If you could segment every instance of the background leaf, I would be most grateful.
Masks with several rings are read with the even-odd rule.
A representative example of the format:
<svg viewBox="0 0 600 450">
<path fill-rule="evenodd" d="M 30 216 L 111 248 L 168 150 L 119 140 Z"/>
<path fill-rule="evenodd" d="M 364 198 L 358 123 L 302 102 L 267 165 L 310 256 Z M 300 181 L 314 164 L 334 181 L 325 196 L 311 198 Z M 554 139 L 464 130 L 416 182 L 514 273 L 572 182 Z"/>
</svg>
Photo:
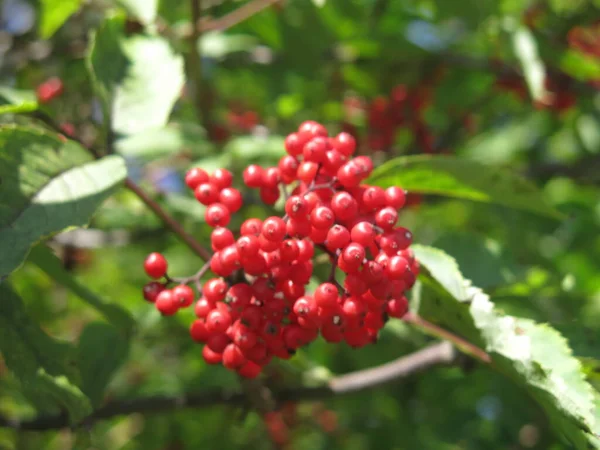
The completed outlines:
<svg viewBox="0 0 600 450">
<path fill-rule="evenodd" d="M 72 349 L 68 344 L 60 342 L 49 337 L 29 318 L 18 295 L 10 289 L 7 283 L 1 283 L 0 288 L 0 350 L 8 368 L 15 374 L 29 395 L 34 397 L 38 395 L 51 399 L 54 403 L 67 410 L 69 414 L 70 422 L 75 423 L 91 412 L 91 406 L 88 398 L 84 395 L 76 384 L 79 377 Z"/>
<path fill-rule="evenodd" d="M 134 320 L 128 312 L 116 304 L 110 303 L 99 295 L 93 292 L 66 270 L 62 266 L 60 259 L 54 255 L 50 249 L 43 244 L 34 247 L 29 255 L 28 260 L 37 266 L 55 281 L 69 289 L 88 304 L 100 312 L 108 321 L 127 335 L 131 333 L 135 324 Z"/>
<path fill-rule="evenodd" d="M 34 92 L 26 90 L 20 90 L 2 86 L 0 86 L 0 114 L 12 113 L 13 114 L 29 112 L 36 110 L 38 106 L 35 94 Z"/>
<path fill-rule="evenodd" d="M 94 406 L 100 405 L 106 388 L 116 370 L 123 364 L 127 357 L 129 344 L 127 338 L 111 325 L 99 322 L 94 322 L 87 325 L 80 336 L 77 354 L 78 366 L 81 372 L 82 382 L 82 389 L 89 398 Z"/>
<path fill-rule="evenodd" d="M 118 156 L 109 156 L 96 161 L 91 161 L 87 151 L 71 141 L 64 143 L 55 137 L 33 129 L 14 127 L 0 128 L 0 178 L 3 182 L 0 186 L 0 252 L 3 256 L 0 262 L 0 277 L 4 277 L 20 265 L 26 256 L 31 246 L 41 239 L 68 227 L 86 225 L 96 208 L 113 192 L 115 187 L 127 176 L 123 159 Z"/>
<path fill-rule="evenodd" d="M 41 18 L 39 26 L 42 38 L 46 39 L 52 36 L 63 24 L 68 18 L 78 10 L 83 0 L 41 0 Z"/>
<path fill-rule="evenodd" d="M 530 182 L 516 175 L 496 167 L 488 166 L 479 162 L 451 157 L 434 157 L 422 155 L 395 158 L 375 169 L 370 179 L 372 183 L 385 187 L 394 185 L 399 186 L 413 193 L 433 194 L 502 205 L 560 219 L 560 214 L 545 202 L 543 196 Z"/>
<path fill-rule="evenodd" d="M 157 13 L 158 5 L 158 0 L 118 0 L 120 4 L 124 6 L 131 15 L 139 20 L 144 24 L 151 24 L 155 21 Z"/>
<path fill-rule="evenodd" d="M 113 130 L 118 134 L 125 135 L 134 134 L 165 125 L 173 107 L 182 90 L 184 81 L 183 58 L 172 50 L 167 40 L 157 36 L 147 35 L 139 35 L 125 36 L 123 29 L 123 19 L 117 16 L 106 20 L 94 36 L 90 55 L 89 64 L 100 93 L 105 100 Z"/>
</svg>

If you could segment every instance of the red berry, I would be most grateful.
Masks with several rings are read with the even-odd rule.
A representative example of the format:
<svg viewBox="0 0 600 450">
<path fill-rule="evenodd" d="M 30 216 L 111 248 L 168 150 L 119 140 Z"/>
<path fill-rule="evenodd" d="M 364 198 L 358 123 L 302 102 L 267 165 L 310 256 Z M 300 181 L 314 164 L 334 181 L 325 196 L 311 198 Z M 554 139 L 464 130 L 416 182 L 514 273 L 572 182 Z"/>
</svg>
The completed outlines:
<svg viewBox="0 0 600 450">
<path fill-rule="evenodd" d="M 163 255 L 157 252 L 153 252 L 147 256 L 144 262 L 144 267 L 146 274 L 152 278 L 157 279 L 162 277 L 166 274 L 167 270 L 167 262 Z"/>
<path fill-rule="evenodd" d="M 220 193 L 219 198 L 219 202 L 226 206 L 228 210 L 232 213 L 236 212 L 241 208 L 243 203 L 243 199 L 240 191 L 234 188 L 229 187 L 223 189 Z"/>
<path fill-rule="evenodd" d="M 263 186 L 263 181 L 264 169 L 260 166 L 253 164 L 247 167 L 244 171 L 243 176 L 244 183 L 249 187 L 254 188 L 259 188 Z"/>
<path fill-rule="evenodd" d="M 198 319 L 191 323 L 190 330 L 190 334 L 193 340 L 200 342 L 206 342 L 210 335 L 210 333 L 207 329 L 205 324 L 203 320 L 198 320 Z"/>
<path fill-rule="evenodd" d="M 306 143 L 303 149 L 303 153 L 304 161 L 308 161 L 317 163 L 321 163 L 325 162 L 326 156 L 328 149 L 328 143 L 326 139 L 322 137 L 316 137 Z"/>
<path fill-rule="evenodd" d="M 281 176 L 280 171 L 277 167 L 270 167 L 266 169 L 263 175 L 263 187 L 270 189 L 276 189 L 281 180 Z"/>
<path fill-rule="evenodd" d="M 219 196 L 220 190 L 215 184 L 211 183 L 202 183 L 195 188 L 194 193 L 197 200 L 204 205 L 207 206 L 217 202 L 219 200 Z"/>
<path fill-rule="evenodd" d="M 243 222 L 240 228 L 240 234 L 244 236 L 245 235 L 253 235 L 258 237 L 262 231 L 262 227 L 263 223 L 260 219 L 256 218 L 250 218 Z"/>
<path fill-rule="evenodd" d="M 351 233 L 351 238 L 353 242 L 360 244 L 365 247 L 369 247 L 373 244 L 376 234 L 372 224 L 368 222 L 362 221 L 353 226 Z"/>
<path fill-rule="evenodd" d="M 404 205 L 406 201 L 406 195 L 405 191 L 398 187 L 393 186 L 385 189 L 385 195 L 386 205 L 395 209 L 401 209 Z"/>
<path fill-rule="evenodd" d="M 262 236 L 269 240 L 273 242 L 280 242 L 284 239 L 286 232 L 286 223 L 279 217 L 273 216 L 268 218 L 263 222 L 262 231 Z"/>
<path fill-rule="evenodd" d="M 287 215 L 291 218 L 303 218 L 307 216 L 309 212 L 308 207 L 308 203 L 302 196 L 294 195 L 289 197 L 285 204 L 285 211 Z"/>
<path fill-rule="evenodd" d="M 255 378 L 260 374 L 262 369 L 261 366 L 252 361 L 247 361 L 243 366 L 238 369 L 238 372 L 240 376 L 251 379 Z"/>
<path fill-rule="evenodd" d="M 261 248 L 259 238 L 252 234 L 250 235 L 241 236 L 237 241 L 236 245 L 241 258 L 252 258 L 256 256 Z"/>
<path fill-rule="evenodd" d="M 186 285 L 181 284 L 173 288 L 173 292 L 174 300 L 177 303 L 179 308 L 186 307 L 190 306 L 194 300 L 194 293 L 193 289 Z"/>
<path fill-rule="evenodd" d="M 347 228 L 341 225 L 336 224 L 332 228 L 328 230 L 326 241 L 326 245 L 329 250 L 332 251 L 346 247 L 351 241 L 351 235 Z"/>
<path fill-rule="evenodd" d="M 334 148 L 338 151 L 343 155 L 347 156 L 351 156 L 354 152 L 356 148 L 356 142 L 353 136 L 346 132 L 342 132 L 336 136 L 332 144 L 333 144 Z"/>
<path fill-rule="evenodd" d="M 233 233 L 228 229 L 224 227 L 217 227 L 212 231 L 211 236 L 211 246 L 214 251 L 221 250 L 226 247 L 233 244 L 235 240 Z"/>
<path fill-rule="evenodd" d="M 232 322 L 231 314 L 221 310 L 215 309 L 208 314 L 206 318 L 206 326 L 209 332 L 214 333 L 224 333 L 228 329 Z"/>
<path fill-rule="evenodd" d="M 225 299 L 226 293 L 228 289 L 228 284 L 221 278 L 214 278 L 209 280 L 204 284 L 202 292 L 207 301 L 213 304 L 217 302 Z"/>
<path fill-rule="evenodd" d="M 172 315 L 176 313 L 178 309 L 179 305 L 176 301 L 172 291 L 170 290 L 162 290 L 158 295 L 156 299 L 155 304 L 156 308 L 164 315 Z"/>
<path fill-rule="evenodd" d="M 220 364 L 222 360 L 222 354 L 220 353 L 215 352 L 208 347 L 206 344 L 203 348 L 202 352 L 203 358 L 207 364 L 216 365 L 216 364 Z"/>
<path fill-rule="evenodd" d="M 358 203 L 350 193 L 342 191 L 342 192 L 335 193 L 331 201 L 331 208 L 335 214 L 337 219 L 341 221 L 345 221 L 350 219 L 356 217 L 358 213 Z"/>
<path fill-rule="evenodd" d="M 223 356 L 222 360 L 223 366 L 229 369 L 234 370 L 246 364 L 247 360 L 243 353 L 237 345 L 230 343 L 224 350 L 222 356 Z"/>
<path fill-rule="evenodd" d="M 375 218 L 375 223 L 381 228 L 386 231 L 392 230 L 396 224 L 398 220 L 398 214 L 395 208 L 391 207 L 386 207 L 381 209 L 376 213 Z"/>
<path fill-rule="evenodd" d="M 273 205 L 276 203 L 280 196 L 280 192 L 278 188 L 270 188 L 262 187 L 260 190 L 260 197 L 263 202 L 264 203 L 268 205 Z"/>
<path fill-rule="evenodd" d="M 285 149 L 288 154 L 292 156 L 297 156 L 302 154 L 303 147 L 305 143 L 303 139 L 296 133 L 292 133 L 286 137 L 284 145 L 285 145 Z"/>
<path fill-rule="evenodd" d="M 214 171 L 210 176 L 210 182 L 216 186 L 219 191 L 223 189 L 231 186 L 233 180 L 233 176 L 231 172 L 226 169 L 221 168 Z"/>
<path fill-rule="evenodd" d="M 38 86 L 36 91 L 38 102 L 42 104 L 47 103 L 51 101 L 62 94 L 64 90 L 64 86 L 62 80 L 57 77 L 52 77 Z"/>
<path fill-rule="evenodd" d="M 188 187 L 193 190 L 201 184 L 209 182 L 209 178 L 208 173 L 204 170 L 200 168 L 193 168 L 188 171 L 185 176 L 185 182 Z"/>
<path fill-rule="evenodd" d="M 207 224 L 212 227 L 223 227 L 227 226 L 231 218 L 229 209 L 223 204 L 219 203 L 213 203 L 206 209 L 205 214 L 205 219 Z"/>
<path fill-rule="evenodd" d="M 325 206 L 319 206 L 311 211 L 310 219 L 312 226 L 319 229 L 324 229 L 328 230 L 332 227 L 335 221 L 335 216 L 332 210 Z"/>
<path fill-rule="evenodd" d="M 146 300 L 150 302 L 154 303 L 159 293 L 165 289 L 165 286 L 161 283 L 153 281 L 146 284 L 143 289 L 143 295 Z"/>
<path fill-rule="evenodd" d="M 314 299 L 316 303 L 319 308 L 328 309 L 335 307 L 337 305 L 338 297 L 338 288 L 333 284 L 328 282 L 322 284 L 318 286 L 314 293 Z"/>
</svg>

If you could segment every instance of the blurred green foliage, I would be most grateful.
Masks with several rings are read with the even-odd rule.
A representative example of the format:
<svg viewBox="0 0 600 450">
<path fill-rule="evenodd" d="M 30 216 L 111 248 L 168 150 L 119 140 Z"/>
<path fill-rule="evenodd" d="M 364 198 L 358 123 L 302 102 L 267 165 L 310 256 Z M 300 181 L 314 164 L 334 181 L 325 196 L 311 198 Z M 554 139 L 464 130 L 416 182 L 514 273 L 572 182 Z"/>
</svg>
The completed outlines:
<svg viewBox="0 0 600 450">
<path fill-rule="evenodd" d="M 248 163 L 274 164 L 283 153 L 282 138 L 306 119 L 320 120 L 333 132 L 350 129 L 360 140 L 360 153 L 372 156 L 378 168 L 373 180 L 383 185 L 398 184 L 422 195 L 402 211 L 401 224 L 414 232 L 416 243 L 436 247 L 453 256 L 459 269 L 433 268 L 412 300 L 421 313 L 490 350 L 500 371 L 466 358 L 456 367 L 435 368 L 391 386 L 347 396 L 297 404 L 288 449 L 334 449 L 541 449 L 597 448 L 598 412 L 578 417 L 579 405 L 598 401 L 600 308 L 600 41 L 598 0 L 466 0 L 372 0 L 202 1 L 205 27 L 199 43 L 190 39 L 191 13 L 189 0 L 4 0 L 0 12 L 0 122 L 42 136 L 40 117 L 49 117 L 68 134 L 72 130 L 85 146 L 115 152 L 111 160 L 150 193 L 199 241 L 207 244 L 210 230 L 204 223 L 204 210 L 183 187 L 182 174 L 191 167 L 227 167 L 238 175 Z M 66 414 L 74 422 L 107 402 L 153 395 L 177 396 L 220 388 L 239 389 L 237 377 L 221 367 L 207 366 L 187 333 L 192 311 L 165 319 L 141 298 L 141 288 L 146 281 L 141 262 L 151 250 L 165 253 L 174 276 L 192 275 L 203 263 L 128 190 L 117 190 L 95 213 L 85 234 L 63 234 L 48 240 L 60 260 L 40 243 L 0 287 L 0 416 L 15 420 L 33 419 L 39 415 Z M 0 427 L 0 449 L 96 450 L 265 449 L 273 448 L 258 414 L 228 405 L 155 414 L 122 416 L 73 430 L 33 432 Z M 7 139 L 4 127 L 0 139 L 0 265 L 8 274 L 23 261 L 25 251 L 41 237 L 88 221 L 88 211 L 72 204 L 70 221 L 48 228 L 41 210 L 28 222 L 36 233 L 23 232 L 25 249 L 15 254 L 13 220 L 36 192 L 80 166 L 79 148 L 49 136 L 48 153 L 59 147 L 72 152 L 62 159 L 30 161 L 25 166 L 6 157 L 30 148 Z M 299 386 L 316 373 L 341 374 L 382 364 L 423 347 L 432 339 L 408 324 L 390 320 L 376 346 L 357 350 L 316 341 L 289 361 L 272 363 L 264 377 L 273 388 Z M 488 293 L 495 317 L 514 316 L 534 345 L 533 358 L 519 366 L 518 347 L 506 349 L 515 337 L 494 320 L 483 325 L 461 297 L 463 276 Z M 391 101 L 399 85 L 418 100 L 402 109 L 403 123 L 391 131 L 373 118 L 378 102 Z M 33 90 L 51 77 L 61 77 L 65 92 L 52 102 L 37 104 Z M 232 220 L 234 227 L 250 216 L 265 217 L 273 212 L 248 191 L 247 206 Z M 90 194 L 101 201 L 123 177 L 116 168 L 97 167 L 105 186 Z M 266 6 L 246 19 L 239 14 L 247 4 Z M 321 263 L 314 273 L 324 275 L 330 268 Z M 57 205 L 69 203 L 58 190 Z M 458 292 L 447 285 L 460 279 Z"/>
</svg>

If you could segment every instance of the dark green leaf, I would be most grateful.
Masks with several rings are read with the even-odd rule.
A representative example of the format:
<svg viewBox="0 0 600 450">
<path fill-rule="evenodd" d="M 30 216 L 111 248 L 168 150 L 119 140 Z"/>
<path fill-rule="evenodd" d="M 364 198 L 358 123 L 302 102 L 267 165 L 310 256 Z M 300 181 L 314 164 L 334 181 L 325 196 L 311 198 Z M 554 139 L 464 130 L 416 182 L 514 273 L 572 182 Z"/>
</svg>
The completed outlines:
<svg viewBox="0 0 600 450">
<path fill-rule="evenodd" d="M 415 246 L 415 254 L 432 278 L 422 276 L 426 288 L 421 296 L 418 309 L 419 315 L 465 337 L 485 350 L 492 357 L 492 366 L 524 388 L 542 407 L 558 434 L 568 439 L 576 448 L 584 449 L 596 426 L 595 406 L 591 387 L 585 380 L 580 362 L 573 356 L 566 340 L 554 329 L 548 325 L 506 315 L 496 309 L 486 294 L 478 288 L 474 287 L 461 274 L 454 259 L 440 250 L 421 246 Z"/>
<path fill-rule="evenodd" d="M 83 418 L 91 412 L 91 406 L 89 400 L 77 386 L 78 376 L 75 364 L 73 350 L 68 344 L 59 342 L 45 334 L 28 316 L 18 295 L 11 290 L 7 284 L 0 284 L 0 350 L 8 368 L 14 373 L 30 396 L 41 396 L 52 399 L 55 404 L 68 411 L 71 423 L 75 423 Z"/>
<path fill-rule="evenodd" d="M 90 290 L 76 279 L 66 270 L 63 267 L 60 260 L 53 254 L 49 248 L 42 244 L 33 248 L 29 256 L 28 260 L 38 267 L 57 282 L 69 289 L 87 303 L 98 311 L 112 324 L 127 334 L 130 334 L 134 325 L 133 319 L 129 313 L 121 307 L 106 300 Z"/>
<path fill-rule="evenodd" d="M 40 34 L 42 38 L 47 39 L 53 35 L 63 24 L 68 18 L 78 10 L 83 0 L 41 0 L 41 17 L 39 22 Z"/>
<path fill-rule="evenodd" d="M 86 150 L 71 141 L 63 142 L 54 136 L 32 129 L 10 126 L 0 128 L 0 255 L 0 278 L 5 277 L 22 263 L 33 244 L 44 238 L 69 227 L 86 225 L 97 207 L 112 193 L 114 189 L 126 176 L 126 169 L 123 159 L 118 156 L 109 156 L 96 161 L 91 160 Z"/>
<path fill-rule="evenodd" d="M 114 373 L 126 360 L 128 352 L 128 339 L 112 326 L 101 322 L 96 322 L 86 326 L 80 338 L 78 350 L 78 366 L 80 370 L 82 379 L 82 390 L 90 399 L 93 405 L 97 406 L 101 404 L 105 390 Z"/>
<path fill-rule="evenodd" d="M 416 193 L 433 194 L 488 203 L 493 203 L 538 214 L 555 218 L 562 218 L 561 214 L 546 203 L 541 194 L 533 185 L 523 178 L 509 172 L 474 161 L 450 157 L 419 155 L 395 158 L 374 170 L 370 181 L 374 184 L 385 187 L 395 185 Z"/>
<path fill-rule="evenodd" d="M 167 40 L 157 36 L 145 35 L 125 36 L 123 29 L 123 18 L 118 16 L 107 19 L 93 37 L 88 63 L 95 81 L 96 89 L 105 102 L 107 115 L 111 121 L 112 127 L 117 134 L 129 135 L 164 126 L 167 122 L 174 104 L 180 96 L 184 81 L 183 58 L 174 52 Z"/>
</svg>

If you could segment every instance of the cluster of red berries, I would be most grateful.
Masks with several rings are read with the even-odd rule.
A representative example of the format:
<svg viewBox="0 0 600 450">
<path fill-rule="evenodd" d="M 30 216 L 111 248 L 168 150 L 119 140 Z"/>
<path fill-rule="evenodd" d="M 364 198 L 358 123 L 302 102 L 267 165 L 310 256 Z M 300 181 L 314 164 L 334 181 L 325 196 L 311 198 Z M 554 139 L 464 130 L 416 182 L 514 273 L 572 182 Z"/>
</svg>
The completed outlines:
<svg viewBox="0 0 600 450">
<path fill-rule="evenodd" d="M 384 188 L 364 184 L 373 169 L 371 158 L 364 156 L 352 157 L 356 147 L 355 138 L 344 132 L 329 138 L 326 128 L 316 122 L 307 121 L 285 139 L 285 154 L 276 167 L 248 166 L 243 173 L 244 185 L 260 190 L 260 196 L 266 204 L 273 204 L 285 194 L 285 215 L 248 219 L 242 223 L 237 236 L 227 227 L 233 214 L 241 208 L 243 201 L 240 191 L 232 186 L 233 175 L 224 168 L 209 174 L 200 168 L 191 169 L 184 180 L 199 202 L 206 205 L 206 223 L 212 227 L 211 244 L 214 253 L 207 267 L 217 276 L 204 283 L 194 308 L 196 318 L 189 330 L 193 339 L 204 344 L 203 356 L 207 363 L 223 365 L 248 377 L 254 377 L 275 356 L 286 360 L 299 348 L 310 343 L 320 335 L 328 342 L 345 342 L 356 348 L 375 342 L 388 317 L 402 317 L 409 306 L 404 292 L 414 284 L 419 266 L 410 248 L 412 233 L 398 224 L 398 212 L 405 204 L 405 192 L 397 187 Z M 194 303 L 194 291 L 184 283 L 167 290 L 165 284 L 154 281 L 144 287 L 144 298 L 153 302 L 161 313 L 169 315 Z M 313 259 L 318 252 L 328 255 L 332 265 L 330 277 L 311 293 L 305 292 L 313 274 Z M 167 275 L 167 262 L 161 254 L 153 253 L 145 260 L 145 270 L 150 277 L 157 279 Z M 338 269 L 344 279 L 338 281 Z"/>
<path fill-rule="evenodd" d="M 48 103 L 58 97 L 63 93 L 64 89 L 64 85 L 61 79 L 57 77 L 52 77 L 42 83 L 37 87 L 36 92 L 37 99 L 40 104 L 44 104 Z"/>
</svg>

